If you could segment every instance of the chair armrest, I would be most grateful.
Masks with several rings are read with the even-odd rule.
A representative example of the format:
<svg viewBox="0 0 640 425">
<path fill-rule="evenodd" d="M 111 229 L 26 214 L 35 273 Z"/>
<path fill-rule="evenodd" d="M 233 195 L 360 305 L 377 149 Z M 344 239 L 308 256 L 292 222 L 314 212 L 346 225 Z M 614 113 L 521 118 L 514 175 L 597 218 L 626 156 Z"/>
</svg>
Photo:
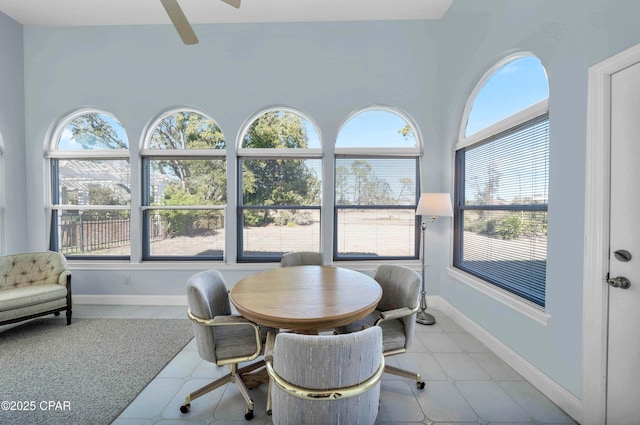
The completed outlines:
<svg viewBox="0 0 640 425">
<path fill-rule="evenodd" d="M 203 319 L 193 314 L 189 308 L 188 311 L 188 318 L 195 323 L 206 326 L 218 327 L 223 326 L 248 326 L 254 329 L 256 347 L 256 351 L 252 357 L 255 358 L 262 350 L 262 339 L 260 334 L 260 330 L 258 325 L 242 316 L 235 315 L 221 316 L 217 316 L 212 319 Z M 216 363 L 222 365 L 226 363 Z"/>
<path fill-rule="evenodd" d="M 256 333 L 260 334 L 258 325 L 250 321 L 242 316 L 233 315 L 225 316 L 217 316 L 212 319 L 204 319 L 197 316 L 192 313 L 189 308 L 188 313 L 189 319 L 198 324 L 209 326 L 249 326 L 255 329 Z"/>
<path fill-rule="evenodd" d="M 380 317 L 376 320 L 375 325 L 378 325 L 379 323 L 387 320 L 398 319 L 408 316 L 414 313 L 419 309 L 419 305 L 412 309 L 407 307 L 403 307 L 396 309 L 381 312 Z"/>
</svg>

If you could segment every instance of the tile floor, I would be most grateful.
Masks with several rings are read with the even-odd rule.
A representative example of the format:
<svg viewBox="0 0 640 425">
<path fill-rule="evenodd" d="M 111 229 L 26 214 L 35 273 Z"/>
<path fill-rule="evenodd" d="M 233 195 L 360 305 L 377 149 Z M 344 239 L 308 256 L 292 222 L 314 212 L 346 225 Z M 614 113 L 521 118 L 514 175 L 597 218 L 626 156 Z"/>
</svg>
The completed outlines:
<svg viewBox="0 0 640 425">
<path fill-rule="evenodd" d="M 419 391 L 411 380 L 385 374 L 381 386 L 381 403 L 377 421 L 379 425 L 402 424 L 410 425 L 425 424 L 492 424 L 509 425 L 576 424 L 572 419 L 490 351 L 478 340 L 464 331 L 450 319 L 438 311 L 429 310 L 437 319 L 437 324 L 430 326 L 417 325 L 415 342 L 408 353 L 388 358 L 389 363 L 420 372 L 426 382 L 426 388 Z M 182 414 L 179 410 L 186 394 L 210 382 L 226 372 L 226 368 L 219 368 L 199 358 L 194 340 L 174 358 L 122 413 L 112 425 L 175 425 L 227 425 L 236 424 L 271 425 L 270 417 L 265 414 L 266 385 L 250 391 L 255 403 L 255 418 L 249 422 L 243 419 L 246 406 L 235 385 L 229 384 L 192 402 L 190 413 Z M 185 307 L 135 306 L 99 306 L 75 305 L 73 317 L 105 317 L 178 318 L 185 317 Z"/>
</svg>

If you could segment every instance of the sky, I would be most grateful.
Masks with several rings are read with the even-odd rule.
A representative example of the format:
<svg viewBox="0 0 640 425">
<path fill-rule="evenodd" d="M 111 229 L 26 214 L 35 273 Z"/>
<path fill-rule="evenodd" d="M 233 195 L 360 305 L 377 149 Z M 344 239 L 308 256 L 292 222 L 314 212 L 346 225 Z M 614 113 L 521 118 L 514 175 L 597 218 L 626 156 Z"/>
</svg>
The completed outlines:
<svg viewBox="0 0 640 425">
<path fill-rule="evenodd" d="M 476 132 L 548 97 L 548 83 L 545 70 L 538 58 L 531 56 L 526 56 L 508 63 L 494 73 L 484 85 L 476 97 L 468 119 L 465 135 L 468 136 Z"/>
</svg>

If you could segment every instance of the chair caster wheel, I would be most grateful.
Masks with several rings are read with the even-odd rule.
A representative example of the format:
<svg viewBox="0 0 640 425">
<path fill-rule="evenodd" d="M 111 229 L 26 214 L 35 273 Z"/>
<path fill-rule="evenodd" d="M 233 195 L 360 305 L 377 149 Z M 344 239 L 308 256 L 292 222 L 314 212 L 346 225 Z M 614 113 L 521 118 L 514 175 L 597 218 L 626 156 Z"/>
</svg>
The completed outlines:
<svg viewBox="0 0 640 425">
<path fill-rule="evenodd" d="M 190 404 L 185 404 L 180 407 L 180 412 L 183 413 L 183 414 L 188 412 L 190 408 Z"/>
<path fill-rule="evenodd" d="M 416 384 L 417 388 L 421 390 L 425 388 L 425 382 L 423 381 L 421 382 L 417 382 Z"/>
<path fill-rule="evenodd" d="M 249 410 L 248 408 L 244 416 L 246 420 L 251 420 L 254 416 L 253 410 Z"/>
<path fill-rule="evenodd" d="M 272 416 L 272 410 L 270 409 L 266 411 L 267 416 Z"/>
</svg>

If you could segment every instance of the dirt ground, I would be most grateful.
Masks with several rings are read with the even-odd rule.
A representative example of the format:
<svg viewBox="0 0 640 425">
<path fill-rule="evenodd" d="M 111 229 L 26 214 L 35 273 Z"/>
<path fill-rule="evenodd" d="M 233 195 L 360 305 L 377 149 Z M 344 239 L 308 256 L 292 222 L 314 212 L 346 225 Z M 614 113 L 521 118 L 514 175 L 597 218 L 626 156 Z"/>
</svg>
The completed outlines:
<svg viewBox="0 0 640 425">
<path fill-rule="evenodd" d="M 352 212 L 339 215 L 338 249 L 342 253 L 371 254 L 383 256 L 412 256 L 415 244 L 415 216 L 412 212 L 394 211 L 384 210 L 365 212 Z M 246 228 L 243 233 L 243 245 L 245 252 L 320 251 L 320 223 L 316 221 L 307 225 L 279 226 L 272 224 L 267 226 Z M 166 255 L 194 256 L 217 252 L 224 250 L 224 232 L 212 235 L 191 237 L 181 236 L 151 242 L 151 254 L 155 256 Z M 87 253 L 91 255 L 129 255 L 129 245 L 115 248 Z"/>
</svg>

